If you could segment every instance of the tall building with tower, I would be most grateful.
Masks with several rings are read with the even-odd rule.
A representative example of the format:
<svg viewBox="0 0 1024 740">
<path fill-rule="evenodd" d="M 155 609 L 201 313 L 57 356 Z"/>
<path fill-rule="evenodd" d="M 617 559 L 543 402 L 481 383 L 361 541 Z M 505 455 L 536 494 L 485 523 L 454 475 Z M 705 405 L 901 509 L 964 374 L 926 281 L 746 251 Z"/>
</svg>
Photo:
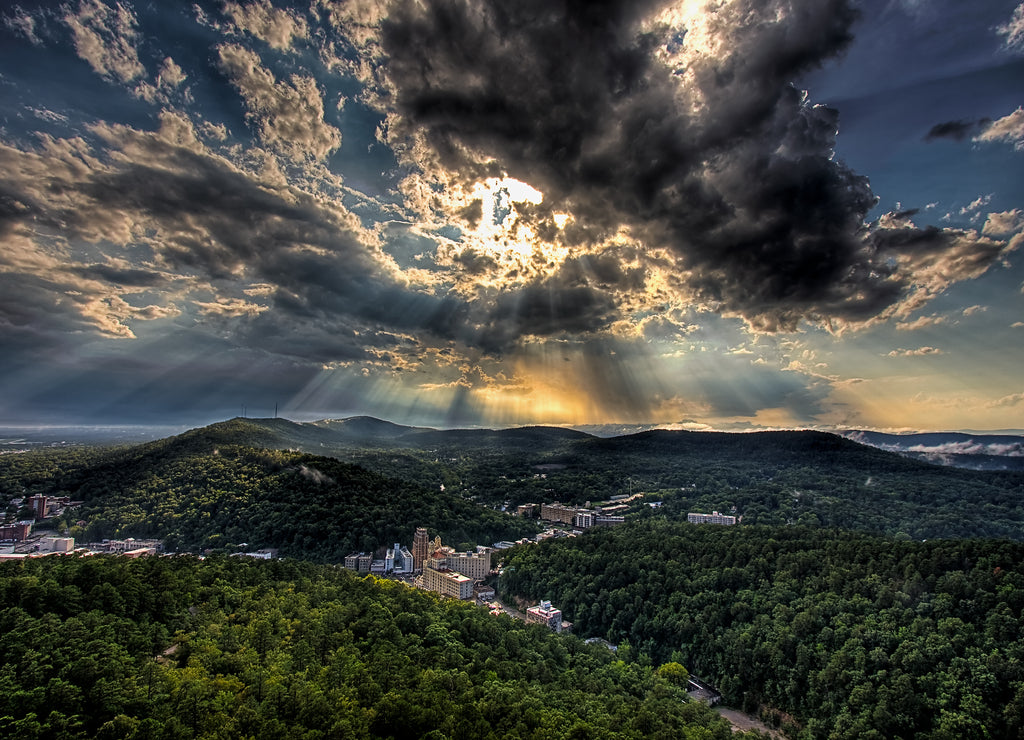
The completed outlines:
<svg viewBox="0 0 1024 740">
<path fill-rule="evenodd" d="M 427 558 L 429 544 L 429 540 L 426 528 L 420 527 L 415 530 L 413 542 L 413 558 L 415 571 L 422 571 Z"/>
<path fill-rule="evenodd" d="M 29 504 L 32 508 L 35 519 L 43 519 L 46 514 L 48 503 L 48 499 L 46 496 L 38 495 L 34 495 L 29 498 Z"/>
</svg>

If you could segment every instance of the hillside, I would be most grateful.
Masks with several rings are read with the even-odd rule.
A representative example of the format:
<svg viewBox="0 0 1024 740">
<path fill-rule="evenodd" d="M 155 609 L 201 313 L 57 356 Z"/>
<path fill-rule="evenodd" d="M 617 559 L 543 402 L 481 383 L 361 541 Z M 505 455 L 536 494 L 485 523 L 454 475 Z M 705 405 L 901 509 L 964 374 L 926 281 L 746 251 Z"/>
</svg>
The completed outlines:
<svg viewBox="0 0 1024 740">
<path fill-rule="evenodd" d="M 514 548 L 507 556 L 499 587 L 505 598 L 550 599 L 561 608 L 580 637 L 597 636 L 630 645 L 656 661 L 678 661 L 719 688 L 728 704 L 753 712 L 766 705 L 766 719 L 794 716 L 787 729 L 799 738 L 1021 738 L 1024 725 L 1024 544 L 987 540 L 948 540 L 901 542 L 854 533 L 793 527 L 724 527 L 651 521 L 593 532 L 583 537 Z"/>
<path fill-rule="evenodd" d="M 474 740 L 513 738 L 734 738 L 727 723 L 701 703 L 685 701 L 686 673 L 680 666 L 658 668 L 619 661 L 609 650 L 477 608 L 393 583 L 358 578 L 342 570 L 305 563 L 239 559 L 66 557 L 0 564 L 0 736 L 12 738 L 181 738 L 415 738 Z"/>
<path fill-rule="evenodd" d="M 422 483 L 390 478 L 332 458 L 241 445 L 267 443 L 263 430 L 239 422 L 207 428 L 136 447 L 94 451 L 42 452 L 0 461 L 0 492 L 7 497 L 26 488 L 49 495 L 65 495 L 85 503 L 66 517 L 72 534 L 80 542 L 127 536 L 163 539 L 169 549 L 199 550 L 209 548 L 276 547 L 285 555 L 337 562 L 352 550 L 371 550 L 398 542 L 409 542 L 414 528 L 422 526 L 452 543 L 487 543 L 534 533 L 535 526 Z"/>
<path fill-rule="evenodd" d="M 747 525 L 799 523 L 918 538 L 977 536 L 1024 538 L 1024 473 L 1009 471 L 972 471 L 930 464 L 831 434 L 813 431 L 728 433 L 653 430 L 619 437 L 599 438 L 577 431 L 546 427 L 499 430 L 427 430 L 387 425 L 388 434 L 369 437 L 348 433 L 327 440 L 323 429 L 276 420 L 234 420 L 183 435 L 216 439 L 240 434 L 251 444 L 318 451 L 398 479 L 436 481 L 447 489 L 491 506 L 555 500 L 580 504 L 630 492 L 648 492 L 648 500 L 662 500 L 661 515 L 683 520 L 689 511 L 736 511 Z M 631 511 L 644 516 L 645 502 L 637 501 Z"/>
<path fill-rule="evenodd" d="M 806 431 L 737 434 L 657 430 L 604 439 L 576 431 L 547 427 L 494 430 L 439 430 L 405 427 L 367 418 L 301 424 L 282 419 L 233 419 L 145 445 L 123 449 L 105 461 L 82 449 L 0 456 L 0 495 L 63 490 L 74 498 L 109 493 L 125 504 L 141 490 L 145 501 L 159 498 L 159 484 L 169 474 L 150 470 L 191 455 L 199 456 L 191 468 L 215 470 L 216 450 L 238 447 L 284 451 L 298 450 L 324 458 L 311 467 L 352 464 L 390 480 L 374 487 L 418 492 L 411 500 L 428 498 L 438 506 L 430 523 L 461 541 L 468 530 L 446 525 L 439 511 L 478 502 L 480 516 L 499 516 L 488 509 L 528 502 L 557 501 L 580 504 L 631 492 L 647 494 L 631 504 L 630 517 L 653 516 L 647 502 L 661 501 L 657 515 L 683 521 L 689 511 L 736 511 L 746 524 L 826 526 L 913 538 L 981 536 L 1024 539 L 1024 472 L 967 470 L 933 465 L 835 435 Z M 297 465 L 279 462 L 257 463 L 249 452 L 237 464 L 254 466 L 246 473 L 251 479 L 272 472 L 277 485 L 306 490 L 280 470 Z M 154 514 L 147 510 L 126 520 L 119 514 L 114 528 L 140 532 Z M 258 541 L 233 519 L 224 526 L 228 541 Z M 230 491 L 230 476 L 200 485 L 199 495 L 212 497 L 217 489 Z M 180 491 L 190 463 L 181 462 L 169 479 L 172 490 Z M 389 536 L 379 523 L 369 533 L 375 540 Z M 108 508 L 88 510 L 111 522 Z M 519 522 L 504 525 L 511 533 L 523 531 Z M 302 517 L 298 503 L 288 510 Z M 330 473 L 344 480 L 350 473 Z"/>
</svg>

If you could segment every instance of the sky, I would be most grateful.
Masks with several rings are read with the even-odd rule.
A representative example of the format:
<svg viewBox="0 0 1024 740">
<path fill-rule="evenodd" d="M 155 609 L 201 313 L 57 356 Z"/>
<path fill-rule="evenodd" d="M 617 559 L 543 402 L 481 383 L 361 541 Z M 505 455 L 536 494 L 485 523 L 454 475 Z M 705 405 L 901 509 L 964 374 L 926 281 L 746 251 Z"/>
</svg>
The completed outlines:
<svg viewBox="0 0 1024 740">
<path fill-rule="evenodd" d="M 367 414 L 401 423 L 440 426 L 655 424 L 684 429 L 1020 430 L 1024 418 L 1024 3 L 999 0 L 600 0 L 475 0 L 144 3 L 78 0 L 4 5 L 0 27 L 0 424 L 201 424 L 238 415 L 311 419 Z"/>
</svg>

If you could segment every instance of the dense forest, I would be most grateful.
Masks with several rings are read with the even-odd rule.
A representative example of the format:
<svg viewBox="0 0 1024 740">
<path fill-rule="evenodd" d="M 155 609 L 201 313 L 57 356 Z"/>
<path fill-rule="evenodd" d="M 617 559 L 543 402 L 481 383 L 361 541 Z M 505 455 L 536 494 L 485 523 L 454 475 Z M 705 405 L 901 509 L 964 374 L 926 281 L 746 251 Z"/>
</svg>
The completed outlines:
<svg viewBox="0 0 1024 740">
<path fill-rule="evenodd" d="M 630 517 L 650 516 L 647 502 L 660 501 L 659 515 L 682 521 L 688 512 L 717 510 L 741 515 L 743 523 L 841 528 L 905 538 L 996 537 L 1024 540 L 1024 472 L 962 470 L 927 464 L 817 431 L 734 434 L 652 431 L 606 440 L 570 430 L 539 427 L 504 430 L 420 430 L 364 419 L 301 425 L 287 421 L 234 419 L 153 443 L 110 450 L 81 447 L 0 456 L 0 495 L 8 499 L 35 493 L 65 495 L 88 502 L 74 518 L 87 523 L 75 536 L 85 540 L 124 535 L 167 537 L 171 548 L 218 547 L 241 543 L 280 547 L 297 556 L 332 560 L 347 551 L 407 540 L 414 526 L 426 526 L 453 544 L 513 539 L 536 531 L 530 524 L 500 515 L 495 509 L 524 502 L 558 501 L 581 504 L 631 492 L 646 494 L 631 503 Z"/>
<path fill-rule="evenodd" d="M 56 527 L 68 526 L 78 542 L 118 537 L 161 538 L 169 550 L 237 549 L 243 546 L 280 548 L 281 554 L 335 563 L 354 550 L 372 550 L 398 542 L 409 543 L 416 527 L 423 526 L 452 545 L 493 542 L 535 533 L 536 524 L 502 514 L 459 496 L 407 480 L 392 479 L 334 459 L 301 453 L 213 443 L 201 437 L 185 436 L 146 445 L 110 450 L 79 448 L 0 457 L 0 495 L 7 499 L 34 493 L 65 495 L 85 503 L 70 511 Z"/>
<path fill-rule="evenodd" d="M 433 738 L 669 738 L 727 740 L 733 736 L 727 723 L 702 703 L 685 701 L 687 671 L 674 663 L 658 667 L 619 660 L 608 649 L 517 621 L 392 582 L 361 579 L 331 566 L 222 557 L 203 561 L 190 557 L 131 559 L 69 556 L 0 562 L 0 736 L 23 739 L 186 740 L 192 738 Z"/>
<path fill-rule="evenodd" d="M 527 502 L 556 501 L 579 504 L 606 500 L 614 495 L 643 492 L 648 496 L 633 503 L 633 514 L 645 511 L 647 501 L 662 501 L 661 515 L 684 521 L 688 511 L 735 511 L 749 524 L 835 527 L 916 539 L 943 537 L 1001 537 L 1024 540 L 1024 472 L 974 471 L 932 465 L 821 432 L 773 432 L 741 434 L 653 431 L 606 439 L 571 430 L 543 427 L 500 430 L 422 430 L 364 418 L 301 425 L 282 419 L 234 419 L 138 448 L 159 454 L 168 447 L 201 455 L 229 446 L 276 449 L 294 449 L 335 458 L 391 478 L 449 494 L 493 508 Z M 0 492 L 6 478 L 7 458 L 20 456 L 0 456 Z"/>
<path fill-rule="evenodd" d="M 764 706 L 790 714 L 788 730 L 802 738 L 1007 738 L 1024 736 L 1024 544 L 994 540 L 900 541 L 835 530 L 674 524 L 663 520 L 650 521 L 593 532 L 583 537 L 515 548 L 507 557 L 499 588 L 504 595 L 552 599 L 575 624 L 575 632 L 627 643 L 657 662 L 675 660 L 719 687 L 728 703 L 755 712 Z M 782 716 L 769 709 L 768 719 Z"/>
<path fill-rule="evenodd" d="M 555 600 L 580 637 L 599 636 L 619 645 L 618 655 L 385 583 L 362 581 L 308 562 L 251 564 L 219 557 L 205 564 L 186 558 L 119 561 L 70 557 L 1 565 L 0 737 L 224 737 L 415 736 L 435 729 L 445 736 L 611 737 L 616 736 L 729 737 L 706 708 L 683 702 L 685 666 L 719 687 L 728 703 L 758 714 L 799 738 L 1024 738 L 1024 474 L 943 469 L 822 433 L 710 434 L 656 431 L 609 439 L 550 428 L 462 432 L 414 430 L 371 420 L 300 425 L 282 420 L 235 420 L 148 444 L 104 449 L 80 447 L 0 456 L 0 491 L 12 516 L 27 494 L 65 495 L 85 503 L 49 524 L 83 541 L 126 536 L 163 538 L 169 549 L 224 553 L 267 546 L 308 561 L 338 562 L 347 553 L 408 541 L 419 525 L 454 545 L 513 539 L 536 532 L 538 524 L 496 510 L 521 501 L 591 502 L 629 491 L 645 494 L 630 504 L 626 525 L 509 551 L 498 587 L 508 597 Z M 740 527 L 692 526 L 682 521 L 688 511 L 736 511 Z"/>
</svg>

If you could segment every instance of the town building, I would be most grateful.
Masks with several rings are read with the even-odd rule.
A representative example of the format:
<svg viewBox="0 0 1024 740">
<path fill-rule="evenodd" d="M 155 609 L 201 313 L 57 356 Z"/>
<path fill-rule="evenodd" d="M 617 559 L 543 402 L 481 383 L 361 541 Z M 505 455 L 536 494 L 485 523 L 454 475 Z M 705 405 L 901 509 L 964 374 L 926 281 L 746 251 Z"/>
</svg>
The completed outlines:
<svg viewBox="0 0 1024 740">
<path fill-rule="evenodd" d="M 533 518 L 537 516 L 537 505 L 532 503 L 517 505 L 516 515 L 520 517 Z"/>
<path fill-rule="evenodd" d="M 613 526 L 625 523 L 625 518 L 622 516 L 616 516 L 599 515 L 595 517 L 594 526 Z"/>
<path fill-rule="evenodd" d="M 491 571 L 491 554 L 489 549 L 483 552 L 447 553 L 446 564 L 449 569 L 462 574 L 476 581 L 483 580 Z"/>
<path fill-rule="evenodd" d="M 416 528 L 414 535 L 412 552 L 413 558 L 413 571 L 422 571 L 427 557 L 429 545 L 429 540 L 426 528 Z"/>
<path fill-rule="evenodd" d="M 570 507 L 556 502 L 549 504 L 545 503 L 541 505 L 541 511 L 540 518 L 547 521 L 553 521 L 571 525 L 573 524 L 573 518 L 578 510 L 574 507 Z"/>
<path fill-rule="evenodd" d="M 41 495 L 34 495 L 28 498 L 28 505 L 32 508 L 34 517 L 36 520 L 45 518 L 48 504 L 48 497 Z"/>
<path fill-rule="evenodd" d="M 423 584 L 425 589 L 453 598 L 461 600 L 467 600 L 473 597 L 473 583 L 472 579 L 443 567 L 437 568 L 427 563 L 423 571 Z"/>
<path fill-rule="evenodd" d="M 593 527 L 595 524 L 596 517 L 595 512 L 582 509 L 575 513 L 572 523 L 575 528 L 582 529 L 587 529 Z"/>
<path fill-rule="evenodd" d="M 373 560 L 372 554 L 363 552 L 357 552 L 346 556 L 344 562 L 344 566 L 349 569 L 365 574 L 370 572 Z"/>
<path fill-rule="evenodd" d="M 74 551 L 75 546 L 75 542 L 74 538 L 68 537 L 50 537 L 42 539 L 39 543 L 39 549 L 43 552 L 66 553 Z"/>
<path fill-rule="evenodd" d="M 149 548 L 154 548 L 157 552 L 162 551 L 162 541 L 153 539 L 144 539 L 138 540 L 134 538 L 127 538 L 123 540 L 115 540 L 105 539 L 98 543 L 89 543 L 84 546 L 94 552 L 102 552 L 120 554 L 134 550 Z"/>
<path fill-rule="evenodd" d="M 391 572 L 397 575 L 404 575 L 411 574 L 414 570 L 414 557 L 408 548 L 402 547 L 399 543 L 395 543 L 393 548 L 389 549 L 386 554 L 385 560 L 386 564 L 386 572 Z"/>
<path fill-rule="evenodd" d="M 689 523 L 698 524 L 704 524 L 706 523 L 724 525 L 735 525 L 737 520 L 735 516 L 724 515 L 714 510 L 712 514 L 698 513 L 689 513 L 687 518 Z"/>
<path fill-rule="evenodd" d="M 32 526 L 32 522 L 19 522 L 17 523 L 0 526 L 0 541 L 12 541 L 19 542 L 23 541 L 29 536 Z"/>
<path fill-rule="evenodd" d="M 552 606 L 551 602 L 547 600 L 542 600 L 539 605 L 527 608 L 526 622 L 542 624 L 554 631 L 560 633 L 563 627 L 562 612 Z"/>
</svg>

